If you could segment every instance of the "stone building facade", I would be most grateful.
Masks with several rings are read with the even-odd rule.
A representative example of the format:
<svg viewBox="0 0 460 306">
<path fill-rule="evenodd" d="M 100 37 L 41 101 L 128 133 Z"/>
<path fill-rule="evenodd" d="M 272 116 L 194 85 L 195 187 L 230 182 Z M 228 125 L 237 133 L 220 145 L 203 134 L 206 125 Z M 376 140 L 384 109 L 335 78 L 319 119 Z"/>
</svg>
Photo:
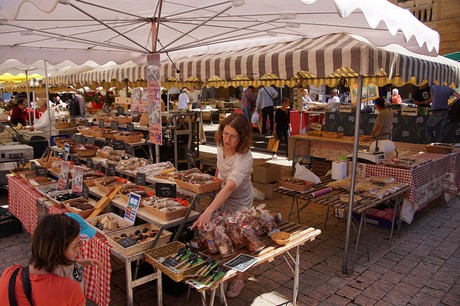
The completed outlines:
<svg viewBox="0 0 460 306">
<path fill-rule="evenodd" d="M 459 10 L 460 0 L 389 0 L 400 7 L 409 9 L 414 15 L 417 18 L 426 25 L 435 30 L 440 34 L 440 47 L 439 54 L 443 55 L 455 52 L 460 50 L 460 19 Z"/>
</svg>

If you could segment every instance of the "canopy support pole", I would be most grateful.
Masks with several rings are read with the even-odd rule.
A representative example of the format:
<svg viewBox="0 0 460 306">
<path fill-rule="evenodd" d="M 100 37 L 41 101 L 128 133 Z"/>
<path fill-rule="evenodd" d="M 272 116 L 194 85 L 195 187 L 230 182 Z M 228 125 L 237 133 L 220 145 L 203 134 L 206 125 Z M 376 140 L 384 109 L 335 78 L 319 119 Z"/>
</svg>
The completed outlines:
<svg viewBox="0 0 460 306">
<path fill-rule="evenodd" d="M 52 136 L 52 126 L 51 115 L 51 111 L 54 111 L 54 109 L 51 109 L 51 105 L 49 101 L 49 89 L 48 78 L 47 67 L 47 63 L 45 59 L 44 62 L 45 80 L 46 96 L 46 100 L 48 112 L 49 127 L 50 137 Z"/>
<path fill-rule="evenodd" d="M 351 177 L 351 185 L 350 189 L 348 209 L 347 214 L 347 221 L 345 241 L 343 262 L 342 267 L 342 275 L 349 275 L 348 268 L 349 242 L 351 226 L 352 218 L 352 211 L 354 199 L 355 183 L 356 176 L 357 160 L 359 141 L 359 131 L 361 108 L 362 89 L 363 81 L 363 75 L 358 75 L 357 105 L 355 115 L 354 145 L 353 150 L 352 166 Z"/>
<path fill-rule="evenodd" d="M 29 125 L 32 125 L 30 124 L 31 122 L 30 105 L 31 104 L 30 101 L 29 84 L 28 74 L 28 70 L 25 70 L 26 78 L 26 85 L 27 97 L 28 113 Z"/>
</svg>

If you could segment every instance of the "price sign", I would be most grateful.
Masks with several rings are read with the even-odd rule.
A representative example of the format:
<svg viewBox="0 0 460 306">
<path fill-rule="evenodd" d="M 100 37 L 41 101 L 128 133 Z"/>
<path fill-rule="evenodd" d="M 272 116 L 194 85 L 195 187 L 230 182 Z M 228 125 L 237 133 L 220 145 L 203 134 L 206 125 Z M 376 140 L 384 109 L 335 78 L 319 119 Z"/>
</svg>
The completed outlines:
<svg viewBox="0 0 460 306">
<path fill-rule="evenodd" d="M 257 262 L 258 260 L 257 258 L 249 255 L 243 254 L 241 254 L 236 257 L 225 264 L 223 265 L 226 267 L 236 270 L 240 272 L 244 272 L 245 271 Z"/>
<path fill-rule="evenodd" d="M 132 132 L 134 131 L 134 124 L 132 123 L 127 123 L 127 131 Z"/>
<path fill-rule="evenodd" d="M 85 125 L 86 127 L 90 127 L 91 126 L 91 122 L 86 119 L 85 120 Z"/>
<path fill-rule="evenodd" d="M 46 168 L 38 166 L 35 166 L 35 170 L 34 168 L 35 174 L 37 176 L 47 176 L 47 174 L 48 170 Z"/>
<path fill-rule="evenodd" d="M 94 167 L 94 163 L 92 158 L 90 157 L 88 158 L 87 159 L 87 163 L 86 163 L 88 168 L 89 168 L 93 169 Z"/>
<path fill-rule="evenodd" d="M 83 184 L 82 191 L 82 197 L 87 198 L 89 197 L 89 189 L 87 185 L 85 184 Z"/>
<path fill-rule="evenodd" d="M 132 155 L 134 156 L 135 154 L 134 149 L 131 145 L 127 144 L 125 144 L 124 148 L 127 154 Z"/>
<path fill-rule="evenodd" d="M 62 159 L 64 154 L 62 153 L 64 152 L 57 152 L 57 157 Z"/>
<path fill-rule="evenodd" d="M 175 184 L 159 183 L 155 183 L 155 195 L 159 197 L 162 197 L 173 198 L 177 197 L 177 193 L 176 186 Z"/>
<path fill-rule="evenodd" d="M 116 174 L 115 164 L 111 163 L 110 162 L 107 166 L 106 171 L 106 175 L 109 176 L 115 176 Z"/>
<path fill-rule="evenodd" d="M 70 146 L 67 142 L 64 146 L 64 150 L 63 159 L 64 161 L 68 161 L 70 156 Z"/>
<path fill-rule="evenodd" d="M 193 166 L 195 166 L 196 162 L 196 158 L 195 154 L 192 150 L 186 149 L 186 156 L 187 162 Z"/>
<path fill-rule="evenodd" d="M 141 186 L 145 186 L 146 180 L 146 174 L 144 173 L 139 172 L 136 174 L 136 178 L 135 181 L 137 185 Z"/>
<path fill-rule="evenodd" d="M 125 149 L 125 146 L 123 141 L 119 140 L 113 140 L 112 142 L 112 146 L 114 150 L 121 150 Z"/>
<path fill-rule="evenodd" d="M 96 138 L 94 137 L 87 137 L 86 139 L 86 143 L 89 144 L 94 144 L 96 140 Z"/>
<path fill-rule="evenodd" d="M 122 106 L 118 106 L 117 109 L 117 115 L 124 115 L 124 107 Z"/>
<path fill-rule="evenodd" d="M 76 143 L 80 143 L 81 141 L 81 137 L 82 139 L 81 135 L 78 135 L 76 134 L 72 137 L 74 138 L 74 142 Z"/>
<path fill-rule="evenodd" d="M 61 168 L 60 174 L 58 180 L 58 189 L 61 190 L 67 189 L 68 180 L 68 176 L 70 165 L 68 162 L 63 162 Z"/>
<path fill-rule="evenodd" d="M 111 121 L 111 129 L 114 130 L 118 130 L 119 128 L 119 122 L 117 121 Z"/>
<path fill-rule="evenodd" d="M 99 118 L 99 123 L 98 124 L 99 128 L 103 128 L 104 126 L 104 120 L 102 117 L 100 120 Z"/>
<path fill-rule="evenodd" d="M 135 193 L 131 192 L 130 193 L 126 210 L 125 209 L 124 219 L 131 224 L 134 224 L 136 216 L 141 200 L 141 196 Z"/>
<path fill-rule="evenodd" d="M 84 168 L 79 166 L 75 166 L 74 168 L 72 180 L 72 191 L 76 193 L 82 193 L 83 189 L 84 181 Z"/>
<path fill-rule="evenodd" d="M 21 167 L 25 167 L 26 163 L 27 165 L 28 160 L 23 157 L 18 161 L 20 162 L 18 162 Z"/>
<path fill-rule="evenodd" d="M 103 112 L 108 113 L 110 112 L 110 108 L 109 105 L 104 105 Z"/>
<path fill-rule="evenodd" d="M 32 163 L 31 164 L 31 170 L 34 171 L 35 171 L 35 170 L 37 166 L 34 162 Z"/>
<path fill-rule="evenodd" d="M 73 161 L 76 166 L 77 164 L 77 166 L 81 164 L 81 161 L 79 157 L 77 156 L 79 155 L 72 155 L 72 161 Z"/>
</svg>

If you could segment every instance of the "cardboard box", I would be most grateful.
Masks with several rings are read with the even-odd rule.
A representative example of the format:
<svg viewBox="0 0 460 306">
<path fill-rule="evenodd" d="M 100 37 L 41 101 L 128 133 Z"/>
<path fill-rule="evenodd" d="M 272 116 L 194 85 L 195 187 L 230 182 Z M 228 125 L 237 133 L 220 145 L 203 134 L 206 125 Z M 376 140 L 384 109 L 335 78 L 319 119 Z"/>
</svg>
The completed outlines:
<svg viewBox="0 0 460 306">
<path fill-rule="evenodd" d="M 253 182 L 253 186 L 262 192 L 267 200 L 271 200 L 276 199 L 281 197 L 281 194 L 278 193 L 273 191 L 275 189 L 278 187 L 279 187 L 279 183 L 275 182 L 276 183 L 265 183 Z"/>
<path fill-rule="evenodd" d="M 258 165 L 254 165 L 253 170 L 253 180 L 254 182 L 265 183 L 269 183 L 276 182 L 280 179 L 281 173 L 281 166 L 276 164 L 275 164 L 263 163 L 265 164 Z"/>
</svg>

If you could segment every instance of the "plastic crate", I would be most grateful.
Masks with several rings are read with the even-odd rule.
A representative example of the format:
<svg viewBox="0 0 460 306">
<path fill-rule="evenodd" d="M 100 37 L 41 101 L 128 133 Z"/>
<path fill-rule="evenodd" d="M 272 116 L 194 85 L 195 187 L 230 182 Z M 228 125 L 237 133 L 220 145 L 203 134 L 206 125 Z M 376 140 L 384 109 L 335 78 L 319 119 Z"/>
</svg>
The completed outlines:
<svg viewBox="0 0 460 306">
<path fill-rule="evenodd" d="M 22 232 L 22 225 L 20 221 L 4 209 L 0 208 L 0 238 L 5 237 Z"/>
</svg>

